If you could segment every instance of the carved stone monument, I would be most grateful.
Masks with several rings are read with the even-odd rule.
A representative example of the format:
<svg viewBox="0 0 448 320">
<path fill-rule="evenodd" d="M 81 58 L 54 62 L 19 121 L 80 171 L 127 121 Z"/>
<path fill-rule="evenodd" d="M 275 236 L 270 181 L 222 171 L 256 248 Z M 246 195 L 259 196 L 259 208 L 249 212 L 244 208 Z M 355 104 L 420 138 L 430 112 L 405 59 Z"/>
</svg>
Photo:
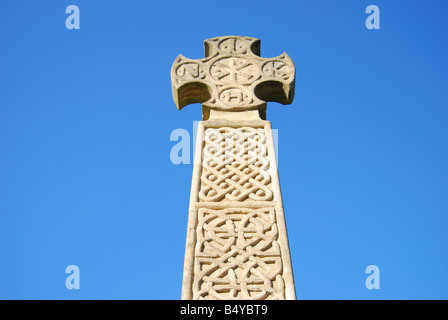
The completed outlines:
<svg viewBox="0 0 448 320">
<path fill-rule="evenodd" d="M 251 37 L 227 36 L 205 40 L 205 58 L 193 60 L 180 55 L 176 58 L 171 71 L 173 98 L 179 110 L 191 103 L 202 103 L 203 120 L 198 127 L 190 202 L 183 278 L 182 299 L 239 299 L 243 300 L 262 299 L 296 299 L 295 290 L 272 133 L 270 122 L 265 120 L 266 102 L 273 101 L 288 105 L 293 101 L 295 74 L 294 64 L 286 52 L 277 57 L 268 59 L 260 57 L 260 40 Z"/>
</svg>

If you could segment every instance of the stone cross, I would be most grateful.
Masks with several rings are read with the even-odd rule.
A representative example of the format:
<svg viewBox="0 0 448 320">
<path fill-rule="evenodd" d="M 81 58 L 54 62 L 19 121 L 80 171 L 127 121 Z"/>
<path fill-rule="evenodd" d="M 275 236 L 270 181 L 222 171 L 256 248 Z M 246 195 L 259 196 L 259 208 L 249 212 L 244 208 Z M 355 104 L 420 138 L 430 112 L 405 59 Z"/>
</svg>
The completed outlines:
<svg viewBox="0 0 448 320">
<path fill-rule="evenodd" d="M 227 36 L 205 40 L 205 58 L 194 60 L 178 55 L 172 67 L 171 74 L 173 97 L 178 110 L 191 103 L 202 103 L 203 121 L 199 122 L 191 191 L 183 278 L 182 299 L 223 299 L 227 300 L 296 299 L 295 290 L 272 132 L 270 122 L 265 120 L 266 102 L 272 101 L 287 104 L 292 103 L 294 92 L 295 70 L 292 60 L 286 53 L 270 59 L 260 57 L 260 40 L 251 37 Z"/>
</svg>

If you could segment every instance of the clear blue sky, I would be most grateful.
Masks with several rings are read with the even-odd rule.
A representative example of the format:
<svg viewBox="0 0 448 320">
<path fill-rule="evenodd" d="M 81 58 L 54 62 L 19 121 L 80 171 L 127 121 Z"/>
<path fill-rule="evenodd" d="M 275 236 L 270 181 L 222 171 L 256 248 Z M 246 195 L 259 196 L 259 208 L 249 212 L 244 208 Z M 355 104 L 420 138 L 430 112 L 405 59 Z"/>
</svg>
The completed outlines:
<svg viewBox="0 0 448 320">
<path fill-rule="evenodd" d="M 297 71 L 296 96 L 292 106 L 269 103 L 267 116 L 279 133 L 279 167 L 297 294 L 302 299 L 448 299 L 448 108 L 448 30 L 447 25 L 448 3 L 444 1 L 353 0 L 325 1 L 150 1 L 49 0 L 43 1 L 1 1 L 0 11 L 0 299 L 180 299 L 192 165 L 173 165 L 170 160 L 170 132 L 181 127 L 192 133 L 193 122 L 201 118 L 200 105 L 191 105 L 178 112 L 171 97 L 170 68 L 178 53 L 190 58 L 203 58 L 203 39 L 224 35 L 244 35 L 260 38 L 262 57 L 274 57 L 286 51 L 294 61 Z M 81 290 L 65 289 L 65 267 L 77 264 L 81 273 Z M 380 290 L 365 289 L 365 268 L 372 263 L 380 268 Z M 372 3 L 380 7 L 380 30 L 367 30 L 365 8 Z M 80 8 L 80 30 L 67 30 L 65 8 L 72 3 Z"/>
</svg>

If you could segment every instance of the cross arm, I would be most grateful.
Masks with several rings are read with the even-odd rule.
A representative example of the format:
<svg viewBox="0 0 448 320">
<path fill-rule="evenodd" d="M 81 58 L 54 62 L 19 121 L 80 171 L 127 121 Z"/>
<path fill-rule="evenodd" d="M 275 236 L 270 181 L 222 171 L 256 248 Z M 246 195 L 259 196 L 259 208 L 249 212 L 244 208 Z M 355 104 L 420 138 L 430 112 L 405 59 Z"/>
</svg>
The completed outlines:
<svg viewBox="0 0 448 320">
<path fill-rule="evenodd" d="M 273 58 L 258 58 L 259 68 L 263 76 L 254 84 L 254 94 L 259 99 L 266 102 L 276 102 L 284 105 L 291 104 L 294 98 L 295 80 L 295 67 L 293 62 L 289 55 L 285 52 L 278 56 Z"/>
<path fill-rule="evenodd" d="M 187 105 L 195 103 L 202 103 L 210 99 L 211 95 L 211 90 L 206 81 L 206 75 L 205 66 L 201 59 L 195 60 L 189 59 L 180 54 L 175 60 L 171 70 L 171 76 L 173 99 L 178 109 L 180 110 Z"/>
</svg>

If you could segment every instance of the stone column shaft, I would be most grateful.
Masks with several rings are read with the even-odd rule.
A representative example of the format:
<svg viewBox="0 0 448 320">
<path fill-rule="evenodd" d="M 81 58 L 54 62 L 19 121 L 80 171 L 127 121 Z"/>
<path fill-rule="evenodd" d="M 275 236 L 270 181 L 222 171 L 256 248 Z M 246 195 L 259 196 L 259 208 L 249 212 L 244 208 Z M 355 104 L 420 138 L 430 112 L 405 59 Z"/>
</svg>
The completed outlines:
<svg viewBox="0 0 448 320">
<path fill-rule="evenodd" d="M 176 58 L 171 71 L 173 98 L 179 110 L 191 103 L 202 103 L 203 121 L 199 123 L 190 200 L 182 292 L 182 299 L 238 299 L 245 300 L 268 299 L 295 299 L 294 283 L 272 133 L 270 122 L 265 120 L 266 102 L 271 101 L 286 104 L 292 103 L 294 94 L 295 68 L 291 58 L 285 53 L 273 58 L 260 58 L 260 40 L 251 37 L 230 36 L 205 39 L 205 59 L 189 59 L 181 55 Z"/>
<path fill-rule="evenodd" d="M 284 214 L 277 168 L 271 125 L 269 121 L 258 120 L 238 121 L 208 120 L 199 123 L 198 128 L 190 202 L 182 291 L 182 299 L 296 299 L 295 290 Z M 236 158 L 229 155 L 227 160 L 224 151 L 217 158 L 210 154 L 210 149 L 220 144 L 210 142 L 210 138 L 221 132 L 221 138 L 230 150 L 230 154 L 236 150 Z M 252 152 L 252 156 L 248 158 L 243 157 Z M 260 137 L 260 141 L 255 141 L 256 137 Z M 249 176 L 246 180 L 239 178 Z M 235 141 L 232 137 L 240 138 Z M 259 151 L 253 151 L 260 147 Z"/>
</svg>

